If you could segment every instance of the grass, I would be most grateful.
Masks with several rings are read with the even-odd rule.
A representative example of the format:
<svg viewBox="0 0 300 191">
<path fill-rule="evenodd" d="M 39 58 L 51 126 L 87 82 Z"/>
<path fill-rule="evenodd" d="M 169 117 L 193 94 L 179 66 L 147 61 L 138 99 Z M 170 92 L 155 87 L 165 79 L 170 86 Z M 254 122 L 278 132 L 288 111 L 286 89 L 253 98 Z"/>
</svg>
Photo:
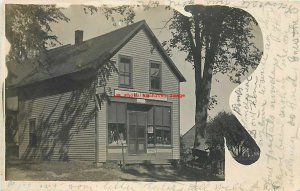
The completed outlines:
<svg viewBox="0 0 300 191">
<path fill-rule="evenodd" d="M 6 161 L 6 180 L 20 180 L 57 181 L 55 180 L 62 181 L 196 181 L 219 180 L 224 180 L 224 177 L 208 177 L 202 169 L 195 169 L 188 167 L 178 169 L 173 167 L 170 165 L 153 165 L 149 164 L 145 165 L 130 165 L 123 169 L 122 169 L 117 165 L 110 163 L 104 164 L 103 166 L 97 167 L 90 162 L 72 161 L 68 162 L 54 161 L 45 161 L 35 162 L 23 161 L 16 159 L 11 159 Z"/>
</svg>

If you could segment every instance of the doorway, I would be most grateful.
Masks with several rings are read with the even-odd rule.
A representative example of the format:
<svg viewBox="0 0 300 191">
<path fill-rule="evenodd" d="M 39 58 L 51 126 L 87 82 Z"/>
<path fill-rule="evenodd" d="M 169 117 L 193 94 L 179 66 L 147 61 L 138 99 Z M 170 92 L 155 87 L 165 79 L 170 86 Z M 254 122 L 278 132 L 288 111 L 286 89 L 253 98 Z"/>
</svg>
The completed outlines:
<svg viewBox="0 0 300 191">
<path fill-rule="evenodd" d="M 147 112 L 135 111 L 128 111 L 128 141 L 129 143 L 128 148 L 128 152 L 130 155 L 145 154 L 146 152 L 146 137 L 147 117 Z"/>
</svg>

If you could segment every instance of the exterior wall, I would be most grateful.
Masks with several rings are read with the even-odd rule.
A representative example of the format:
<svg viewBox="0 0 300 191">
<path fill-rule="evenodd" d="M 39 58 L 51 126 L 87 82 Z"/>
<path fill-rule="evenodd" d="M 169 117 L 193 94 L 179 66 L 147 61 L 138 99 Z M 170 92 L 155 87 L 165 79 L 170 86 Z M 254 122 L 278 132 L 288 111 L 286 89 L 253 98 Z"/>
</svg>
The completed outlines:
<svg viewBox="0 0 300 191">
<path fill-rule="evenodd" d="M 132 71 L 133 75 L 132 84 L 132 88 L 128 89 L 118 87 L 119 83 L 118 75 L 119 74 L 115 73 L 111 76 L 107 86 L 112 88 L 112 92 L 116 89 L 142 92 L 149 93 L 156 93 L 150 91 L 150 82 L 149 77 L 150 71 L 150 61 L 155 61 L 161 63 L 162 77 L 162 92 L 158 92 L 161 93 L 170 94 L 175 93 L 179 93 L 179 82 L 175 75 L 172 72 L 156 48 L 153 49 L 153 46 L 150 41 L 145 31 L 141 30 L 123 47 L 115 54 L 111 60 L 116 62 L 118 68 L 119 55 L 130 56 L 133 61 L 133 67 Z M 172 104 L 172 127 L 171 131 L 172 135 L 172 148 L 158 148 L 152 152 L 157 154 L 155 155 L 166 156 L 162 158 L 171 159 L 179 159 L 180 155 L 179 136 L 180 136 L 179 129 L 179 98 L 168 98 L 168 102 Z M 122 152 L 120 147 L 116 147 L 110 146 L 107 151 L 108 155 L 107 154 L 108 159 L 121 159 L 122 155 L 121 154 Z M 107 130 L 107 123 L 103 123 L 106 119 L 107 116 L 101 115 L 99 120 L 103 122 L 99 128 Z M 106 149 L 106 144 L 100 144 L 99 147 L 103 147 L 99 150 Z M 106 113 L 106 106 L 101 109 Z M 102 137 L 99 140 L 107 138 Z"/>
<path fill-rule="evenodd" d="M 74 160 L 95 161 L 95 104 L 93 95 L 91 91 L 71 91 L 52 95 L 24 98 L 20 101 L 20 105 L 18 117 L 19 122 L 19 140 L 20 144 L 19 149 L 19 157 L 25 159 L 64 160 Z M 34 148 L 29 146 L 29 119 L 34 118 L 36 119 L 37 134 L 39 138 L 38 145 Z"/>
<path fill-rule="evenodd" d="M 97 110 L 97 120 L 96 118 L 98 125 L 97 123 L 98 128 L 97 135 L 97 143 L 98 141 L 97 150 L 98 154 L 97 158 L 97 162 L 105 162 L 107 159 L 107 152 L 106 148 L 107 142 L 107 104 L 105 101 L 101 106 L 101 108 L 98 112 Z"/>
<path fill-rule="evenodd" d="M 193 126 L 192 128 L 185 133 L 182 137 L 182 141 L 184 148 L 188 148 L 190 149 L 194 147 L 195 134 L 196 126 Z M 203 137 L 203 139 L 200 139 L 200 150 L 205 150 L 206 148 L 205 144 L 206 146 L 206 141 Z"/>
<path fill-rule="evenodd" d="M 182 142 L 184 147 L 187 148 L 192 148 L 194 147 L 195 133 L 195 127 L 194 125 L 191 129 L 182 136 Z"/>
</svg>

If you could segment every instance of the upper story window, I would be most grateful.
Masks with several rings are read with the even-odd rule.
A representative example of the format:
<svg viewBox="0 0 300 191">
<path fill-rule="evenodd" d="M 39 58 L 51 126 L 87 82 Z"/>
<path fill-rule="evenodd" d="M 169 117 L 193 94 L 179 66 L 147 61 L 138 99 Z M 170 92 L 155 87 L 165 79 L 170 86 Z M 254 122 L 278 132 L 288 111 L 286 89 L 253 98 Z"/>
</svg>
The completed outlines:
<svg viewBox="0 0 300 191">
<path fill-rule="evenodd" d="M 132 85 L 132 58 L 123 56 L 120 56 L 119 63 L 119 86 L 122 87 L 131 87 Z"/>
<path fill-rule="evenodd" d="M 161 91 L 161 64 L 154 62 L 150 62 L 150 90 L 159 91 Z"/>
</svg>

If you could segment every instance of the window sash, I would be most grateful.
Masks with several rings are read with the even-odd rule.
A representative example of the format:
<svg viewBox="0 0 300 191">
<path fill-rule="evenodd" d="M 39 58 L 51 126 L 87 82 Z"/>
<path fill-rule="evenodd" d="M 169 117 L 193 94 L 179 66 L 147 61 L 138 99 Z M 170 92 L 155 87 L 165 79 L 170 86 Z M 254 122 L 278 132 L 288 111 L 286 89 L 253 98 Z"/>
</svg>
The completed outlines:
<svg viewBox="0 0 300 191">
<path fill-rule="evenodd" d="M 29 146 L 32 147 L 36 147 L 37 145 L 38 140 L 37 133 L 33 132 L 35 133 L 30 132 L 29 135 Z"/>
<path fill-rule="evenodd" d="M 29 132 L 31 133 L 35 133 L 37 131 L 36 128 L 36 119 L 34 118 L 35 119 L 30 119 L 29 122 Z"/>
<path fill-rule="evenodd" d="M 29 146 L 32 147 L 36 147 L 38 143 L 37 129 L 36 124 L 36 119 L 34 118 L 30 119 L 29 120 Z"/>
<path fill-rule="evenodd" d="M 156 63 L 152 62 L 150 62 L 150 90 L 161 90 L 161 64 Z"/>
<path fill-rule="evenodd" d="M 151 90 L 160 90 L 161 89 L 160 87 L 161 81 L 160 83 L 160 78 L 156 77 L 152 77 L 151 80 Z"/>
<path fill-rule="evenodd" d="M 122 86 L 131 86 L 132 84 L 132 59 L 130 58 L 125 57 L 121 56 L 119 60 L 119 85 Z"/>
</svg>

